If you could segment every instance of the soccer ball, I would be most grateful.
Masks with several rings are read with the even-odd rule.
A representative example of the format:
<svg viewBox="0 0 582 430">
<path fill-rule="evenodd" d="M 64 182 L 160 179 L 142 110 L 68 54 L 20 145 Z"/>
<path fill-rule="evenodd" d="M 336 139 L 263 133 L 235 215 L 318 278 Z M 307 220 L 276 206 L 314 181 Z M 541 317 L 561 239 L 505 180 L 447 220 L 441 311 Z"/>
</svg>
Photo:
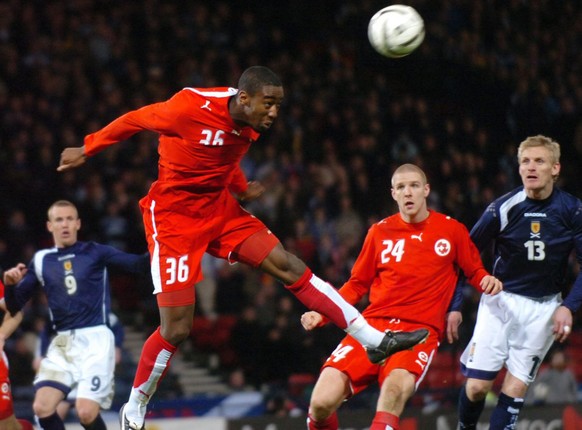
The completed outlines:
<svg viewBox="0 0 582 430">
<path fill-rule="evenodd" d="M 370 19 L 368 27 L 368 38 L 373 48 L 379 53 L 390 58 L 397 58 L 406 56 L 415 50 L 424 40 L 425 32 L 423 20 L 416 10 L 409 6 L 399 4 L 395 4 L 386 7 L 380 10 Z"/>
</svg>

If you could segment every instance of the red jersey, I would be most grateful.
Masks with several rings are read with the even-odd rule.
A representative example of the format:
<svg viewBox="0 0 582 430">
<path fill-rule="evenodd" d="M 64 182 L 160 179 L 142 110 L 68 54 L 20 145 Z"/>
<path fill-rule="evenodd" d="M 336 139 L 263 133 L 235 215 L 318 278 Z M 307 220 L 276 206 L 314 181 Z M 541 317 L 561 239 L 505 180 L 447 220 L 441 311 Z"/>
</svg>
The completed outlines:
<svg viewBox="0 0 582 430">
<path fill-rule="evenodd" d="M 218 88 L 185 88 L 165 102 L 155 103 L 127 113 L 121 116 L 102 129 L 85 137 L 85 155 L 92 156 L 108 146 L 128 138 L 139 131 L 148 130 L 160 134 L 158 150 L 159 156 L 157 185 L 155 189 L 157 197 L 163 194 L 171 187 L 173 193 L 184 191 L 191 193 L 209 192 L 221 190 L 228 186 L 234 193 L 244 192 L 247 188 L 245 176 L 239 166 L 239 162 L 251 145 L 260 135 L 249 126 L 241 127 L 232 120 L 228 110 L 228 101 L 239 92 L 234 88 L 220 87 Z"/>
<path fill-rule="evenodd" d="M 0 349 L 0 420 L 4 420 L 13 415 L 13 402 L 9 378 L 9 374 L 8 361 L 4 351 Z"/>
<path fill-rule="evenodd" d="M 370 303 L 362 314 L 366 317 L 388 317 L 429 326 L 435 329 L 441 339 L 445 326 L 445 316 L 456 286 L 459 268 L 464 272 L 470 283 L 480 291 L 479 283 L 488 273 L 484 268 L 478 250 L 470 238 L 469 232 L 463 224 L 449 217 L 430 210 L 428 218 L 421 223 L 406 223 L 399 214 L 388 217 L 373 225 L 369 230 L 359 256 L 353 267 L 350 279 L 340 288 L 340 293 L 350 304 L 356 304 L 368 292 Z"/>
</svg>

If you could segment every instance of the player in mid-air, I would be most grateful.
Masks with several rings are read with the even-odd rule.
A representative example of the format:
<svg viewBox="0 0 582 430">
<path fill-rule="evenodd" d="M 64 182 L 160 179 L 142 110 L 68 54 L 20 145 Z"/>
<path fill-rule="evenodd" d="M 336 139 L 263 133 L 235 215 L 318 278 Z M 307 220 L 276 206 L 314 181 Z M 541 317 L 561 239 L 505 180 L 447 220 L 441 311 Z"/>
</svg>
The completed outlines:
<svg viewBox="0 0 582 430">
<path fill-rule="evenodd" d="M 75 407 L 81 424 L 86 430 L 107 430 L 99 411 L 110 407 L 114 392 L 115 349 L 113 333 L 109 326 L 110 295 L 108 269 L 113 268 L 147 276 L 150 268 L 148 254 L 129 254 L 106 245 L 76 240 L 81 224 L 75 204 L 65 200 L 59 200 L 52 204 L 48 210 L 47 228 L 52 234 L 55 247 L 37 251 L 28 267 L 21 267 L 23 277 L 17 284 L 4 290 L 6 306 L 11 315 L 16 315 L 40 287 L 47 298 L 52 323 L 57 334 L 50 343 L 46 356 L 42 359 L 34 381 L 35 393 L 33 409 L 43 430 L 64 430 L 65 426 L 57 411 L 58 405 L 72 390 L 76 389 Z"/>
<path fill-rule="evenodd" d="M 4 351 L 4 344 L 6 340 L 19 326 L 23 318 L 22 312 L 18 312 L 12 317 L 7 311 L 0 326 L 0 430 L 33 430 L 32 424 L 25 420 L 16 418 L 14 414 L 14 408 L 9 377 L 9 365 L 8 360 Z M 4 284 L 12 285 L 18 282 L 22 276 L 21 269 L 25 265 L 20 265 L 3 273 L 4 283 L 0 280 L 0 308 L 4 309 Z"/>
<path fill-rule="evenodd" d="M 370 326 L 362 316 L 338 294 L 336 289 L 313 274 L 303 261 L 286 251 L 275 235 L 259 220 L 243 209 L 233 194 L 243 201 L 255 198 L 263 192 L 263 186 L 256 182 L 248 183 L 239 165 L 242 158 L 261 133 L 267 131 L 277 118 L 285 94 L 279 77 L 266 67 L 254 66 L 245 70 L 239 79 L 238 88 L 185 88 L 166 101 L 149 105 L 121 116 L 102 129 L 87 136 L 82 147 L 66 148 L 61 155 L 60 172 L 78 166 L 96 153 L 143 130 L 159 133 L 158 179 L 140 202 L 148 244 L 152 259 L 152 277 L 160 314 L 160 327 L 145 342 L 130 397 L 120 414 L 122 430 L 143 429 L 147 405 L 168 368 L 169 362 L 177 347 L 191 332 L 195 298 L 195 284 L 202 279 L 201 258 L 205 252 L 231 262 L 241 262 L 260 269 L 280 281 L 308 308 L 320 312 L 367 347 L 371 361 L 380 361 L 396 351 L 408 348 L 426 339 L 428 332 L 422 329 L 411 333 L 384 333 Z"/>
<path fill-rule="evenodd" d="M 572 314 L 578 310 L 582 302 L 582 271 L 578 275 L 570 292 L 562 302 L 562 293 L 565 289 L 569 256 L 574 249 L 578 263 L 582 265 L 582 201 L 554 186 L 560 172 L 560 145 L 546 136 L 538 135 L 526 138 L 518 147 L 519 172 L 523 185 L 492 202 L 471 231 L 471 236 L 480 251 L 489 250 L 494 243 L 494 275 L 504 282 L 504 292 L 494 297 L 482 295 L 473 336 L 461 358 L 462 370 L 468 378 L 459 398 L 459 421 L 461 429 L 476 429 L 487 396 L 499 371 L 505 366 L 508 370 L 490 420 L 490 430 L 497 430 L 515 428 L 528 386 L 532 383 L 545 356 L 555 340 L 562 342 L 568 337 L 572 327 Z"/>
<path fill-rule="evenodd" d="M 355 305 L 368 293 L 370 303 L 363 314 L 372 325 L 381 330 L 414 330 L 425 327 L 431 333 L 426 343 L 417 345 L 411 350 L 399 352 L 388 358 L 383 365 L 370 363 L 363 348 L 348 335 L 343 339 L 324 364 L 312 394 L 309 410 L 308 430 L 334 430 L 338 428 L 337 410 L 344 401 L 377 381 L 381 388 L 376 411 L 370 430 L 394 430 L 399 428 L 399 418 L 406 404 L 427 372 L 444 332 L 447 310 L 454 294 L 459 267 L 474 287 L 486 294 L 495 295 L 503 288 L 501 282 L 487 273 L 465 226 L 452 218 L 428 209 L 426 199 L 431 191 L 424 172 L 417 165 L 405 164 L 396 169 L 392 177 L 392 197 L 397 203 L 399 212 L 373 225 L 369 230 L 360 253 L 353 267 L 350 278 L 338 292 L 349 302 Z M 301 319 L 303 325 L 308 331 L 326 322 L 317 312 L 306 312 Z M 448 340 L 452 342 L 457 336 L 458 319 L 447 327 Z"/>
</svg>

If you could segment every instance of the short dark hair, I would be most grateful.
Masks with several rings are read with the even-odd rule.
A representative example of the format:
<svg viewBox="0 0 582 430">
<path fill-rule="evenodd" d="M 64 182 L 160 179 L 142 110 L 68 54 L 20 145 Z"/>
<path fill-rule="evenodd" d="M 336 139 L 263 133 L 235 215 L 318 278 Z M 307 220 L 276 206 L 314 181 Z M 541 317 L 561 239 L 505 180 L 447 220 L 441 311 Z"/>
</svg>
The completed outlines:
<svg viewBox="0 0 582 430">
<path fill-rule="evenodd" d="M 262 66 L 253 66 L 246 69 L 239 78 L 238 89 L 242 91 L 245 91 L 251 95 L 255 94 L 265 86 L 269 85 L 278 87 L 282 87 L 282 83 L 280 79 L 273 71 L 266 67 Z"/>
<path fill-rule="evenodd" d="M 421 168 L 416 165 L 410 163 L 406 163 L 399 166 L 393 173 L 391 182 L 393 182 L 394 178 L 395 175 L 398 174 L 410 172 L 419 174 L 421 178 L 423 186 L 424 185 L 428 184 L 427 178 L 425 173 Z"/>
</svg>

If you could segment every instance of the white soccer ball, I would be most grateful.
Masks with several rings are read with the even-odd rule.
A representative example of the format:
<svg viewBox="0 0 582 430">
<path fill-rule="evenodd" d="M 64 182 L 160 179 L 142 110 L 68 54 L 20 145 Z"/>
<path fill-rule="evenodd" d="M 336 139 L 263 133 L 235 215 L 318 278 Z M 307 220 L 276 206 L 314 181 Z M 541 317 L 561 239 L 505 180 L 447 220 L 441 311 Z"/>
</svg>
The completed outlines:
<svg viewBox="0 0 582 430">
<path fill-rule="evenodd" d="M 414 51 L 423 42 L 425 35 L 424 21 L 415 9 L 409 6 L 398 4 L 394 4 L 380 10 L 370 19 L 368 27 L 368 38 L 373 48 L 379 53 L 387 57 L 394 58 L 404 57 Z"/>
</svg>

